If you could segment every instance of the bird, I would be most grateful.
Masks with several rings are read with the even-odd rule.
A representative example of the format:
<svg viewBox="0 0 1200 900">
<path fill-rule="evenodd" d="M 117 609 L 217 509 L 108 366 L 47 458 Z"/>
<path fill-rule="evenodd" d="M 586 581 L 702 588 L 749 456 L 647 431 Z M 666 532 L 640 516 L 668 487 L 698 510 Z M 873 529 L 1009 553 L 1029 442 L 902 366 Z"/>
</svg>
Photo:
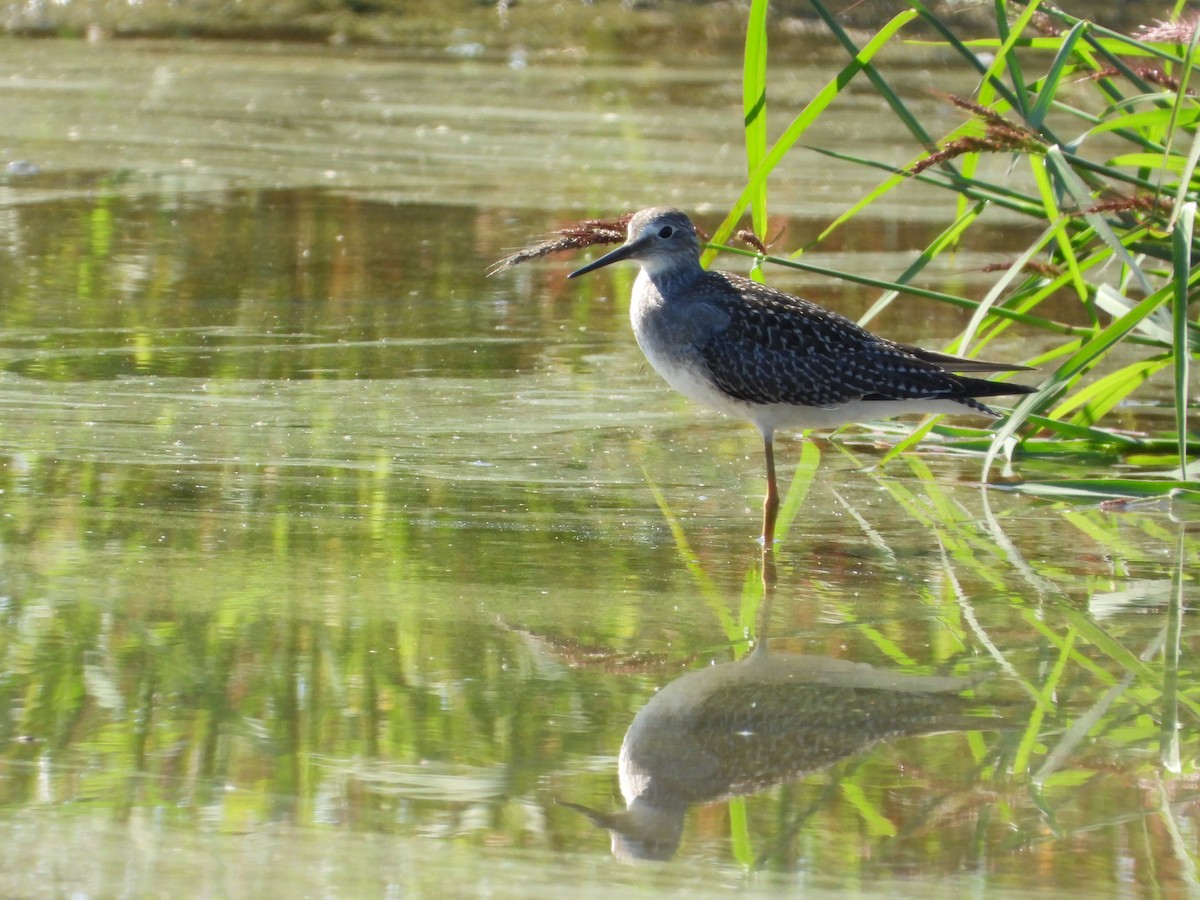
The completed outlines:
<svg viewBox="0 0 1200 900">
<path fill-rule="evenodd" d="M 730 272 L 705 269 L 700 262 L 701 242 L 695 226 L 684 212 L 671 207 L 652 207 L 635 212 L 628 220 L 624 244 L 567 275 L 573 279 L 626 259 L 641 267 L 633 286 L 630 316 L 635 338 L 653 368 L 676 390 L 703 405 L 756 425 L 764 444 L 767 484 L 763 507 L 763 550 L 773 546 L 779 502 L 773 440 L 778 429 L 820 429 L 913 413 L 969 413 L 998 419 L 999 415 L 978 398 L 1033 393 L 1037 388 L 960 374 L 1028 370 L 1026 366 L 967 359 L 891 341 L 873 333 L 837 312 Z"/>
<path fill-rule="evenodd" d="M 969 678 L 889 672 L 864 663 L 805 654 L 769 652 L 765 638 L 743 660 L 700 667 L 659 688 L 629 725 L 618 755 L 618 773 L 625 810 L 601 811 L 559 799 L 558 804 L 574 810 L 611 832 L 613 854 L 622 859 L 669 859 L 677 851 L 689 807 L 755 794 L 830 766 L 877 743 L 905 736 L 1006 728 L 1004 717 L 980 712 L 977 699 L 960 695 L 978 682 Z"/>
</svg>

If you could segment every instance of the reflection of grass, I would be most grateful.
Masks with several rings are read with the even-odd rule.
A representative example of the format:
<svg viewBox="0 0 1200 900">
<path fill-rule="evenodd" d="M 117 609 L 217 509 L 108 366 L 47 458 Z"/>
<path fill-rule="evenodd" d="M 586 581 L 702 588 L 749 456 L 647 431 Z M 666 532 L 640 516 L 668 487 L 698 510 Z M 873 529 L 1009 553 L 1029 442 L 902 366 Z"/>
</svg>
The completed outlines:
<svg viewBox="0 0 1200 900">
<path fill-rule="evenodd" d="M 735 648 L 735 658 L 739 658 L 748 648 L 746 637 L 759 638 L 759 628 L 767 628 L 768 623 L 759 621 L 769 584 L 773 579 L 773 555 L 778 547 L 769 548 L 761 560 L 767 571 L 747 570 L 744 578 L 736 621 L 726 608 L 726 598 L 702 565 L 691 546 L 679 517 L 673 511 L 665 497 L 643 465 L 642 470 L 648 486 L 671 531 L 678 556 L 692 577 L 699 592 L 715 615 L 723 630 Z M 804 440 L 800 445 L 800 459 L 781 506 L 777 522 L 777 546 L 782 543 L 801 510 L 819 468 L 820 451 L 814 443 Z M 769 616 L 769 605 L 764 609 Z"/>
<path fill-rule="evenodd" d="M 671 531 L 678 556 L 692 577 L 699 593 L 713 612 L 726 636 L 734 648 L 734 658 L 740 658 L 748 649 L 747 638 L 755 634 L 758 610 L 763 597 L 762 582 L 754 572 L 747 572 L 736 621 L 731 615 L 726 604 L 726 598 L 700 563 L 689 542 L 680 520 L 670 507 L 665 496 L 643 466 L 643 472 L 648 486 Z"/>
<path fill-rule="evenodd" d="M 715 530 L 704 545 L 666 511 L 674 535 L 674 563 L 649 572 L 643 556 L 612 572 L 592 568 L 583 547 L 531 532 L 492 550 L 446 529 L 424 531 L 405 525 L 400 512 L 409 499 L 377 471 L 363 470 L 335 488 L 333 473 L 292 485 L 285 472 L 248 477 L 238 493 L 259 498 L 234 514 L 206 496 L 176 499 L 170 531 L 162 512 L 139 519 L 131 513 L 154 483 L 89 474 L 95 506 L 31 508 L 5 527 L 9 557 L 35 534 L 40 571 L 16 566 L 0 632 L 0 695 L 10 711 L 8 752 L 10 806 L 34 803 L 38 759 L 45 756 L 57 796 L 120 811 L 164 807 L 177 827 L 203 820 L 237 831 L 286 814 L 306 826 L 331 807 L 347 828 L 386 833 L 418 826 L 472 844 L 588 841 L 587 825 L 549 813 L 539 832 L 521 814 L 548 804 L 546 788 L 608 804 L 613 780 L 606 763 L 637 708 L 675 668 L 619 672 L 533 647 L 491 620 L 544 617 L 602 647 L 668 647 L 674 661 L 696 659 L 688 623 L 714 616 L 736 652 L 764 607 L 753 545 L 729 551 Z M 698 812 L 688 840 L 714 842 L 747 865 L 868 877 L 885 859 L 922 858 L 935 873 L 974 863 L 993 871 L 1022 866 L 1029 847 L 1057 840 L 1118 845 L 1147 865 L 1166 850 L 1157 826 L 1187 833 L 1178 804 L 1191 788 L 1200 718 L 1196 635 L 1187 626 L 1187 600 L 1195 585 L 1196 536 L 1158 515 L 1065 507 L 1063 516 L 1030 517 L 1027 499 L 946 482 L 932 455 L 905 454 L 906 474 L 863 472 L 857 457 L 832 496 L 818 479 L 804 508 L 814 519 L 834 494 L 845 566 L 863 570 L 861 580 L 802 546 L 827 520 L 797 522 L 780 552 L 773 618 L 785 642 L 913 674 L 992 675 L 974 687 L 980 710 L 1003 710 L 1012 731 L 897 742 L 734 805 L 730 824 Z M 571 555 L 575 566 L 517 590 L 506 586 L 538 555 Z M 1156 606 L 1137 606 L 1139 583 L 1166 588 Z M 1085 607 L 1120 589 L 1131 595 L 1101 614 Z M 650 615 L 670 592 L 660 624 Z"/>
<path fill-rule="evenodd" d="M 781 544 L 785 541 L 796 519 L 800 514 L 820 464 L 820 450 L 816 444 L 807 440 L 800 443 L 800 458 L 792 475 L 789 486 L 781 504 L 776 525 L 776 541 Z"/>
<path fill-rule="evenodd" d="M 970 632 L 960 631 L 961 641 L 985 646 L 1013 681 L 1034 701 L 1021 740 L 1006 766 L 1005 779 L 1029 779 L 1039 806 L 1047 813 L 1084 800 L 1097 775 L 1088 761 L 1104 745 L 1103 755 L 1139 769 L 1136 760 L 1159 758 L 1171 772 L 1180 773 L 1180 742 L 1195 749 L 1200 719 L 1200 690 L 1181 690 L 1179 685 L 1196 681 L 1180 677 L 1184 585 L 1191 579 L 1185 566 L 1200 550 L 1182 528 L 1164 535 L 1154 519 L 1145 520 L 1149 532 L 1173 550 L 1166 627 L 1151 636 L 1140 650 L 1134 650 L 1118 619 L 1108 626 L 1071 606 L 1051 560 L 1025 561 L 990 512 L 981 531 L 961 516 L 956 523 L 944 515 L 951 507 L 933 482 L 925 482 L 931 504 L 916 504 L 908 494 L 908 507 L 936 532 L 945 551 L 945 573 Z M 1106 547 L 1118 569 L 1127 553 L 1144 553 L 1123 535 L 1110 515 L 1104 525 L 1097 516 L 1072 512 L 1062 520 Z M 1021 612 L 1014 631 L 980 622 L 982 603 L 960 587 L 967 575 L 1000 595 L 994 599 Z M 1067 715 L 1069 726 L 1053 724 L 1063 718 L 1062 698 L 1089 682 L 1105 689 L 1085 710 Z M 1003 549 L 1009 571 L 1036 591 L 1032 597 L 977 549 L 984 543 Z M 1011 648 L 1032 643 L 1044 647 L 1032 669 Z M 921 512 L 931 506 L 941 511 L 934 519 Z M 1045 601 L 1053 602 L 1056 615 L 1048 616 Z"/>
<path fill-rule="evenodd" d="M 1177 782 L 1163 772 L 1155 775 L 1163 791 L 1175 797 L 1189 784 L 1200 731 L 1200 691 L 1183 647 L 1196 648 L 1183 627 L 1184 585 L 1195 581 L 1187 566 L 1200 549 L 1182 528 L 1161 535 L 1156 519 L 1145 519 L 1144 528 L 1171 549 L 1170 590 L 1165 626 L 1144 637 L 1128 627 L 1132 620 L 1118 616 L 1105 624 L 1074 608 L 1052 559 L 1025 560 L 986 505 L 983 516 L 970 511 L 926 475 L 921 481 L 925 496 L 914 495 L 906 482 L 886 478 L 882 482 L 943 547 L 944 582 L 953 587 L 950 608 L 932 588 L 917 600 L 939 611 L 939 620 L 955 638 L 950 646 L 984 649 L 1007 675 L 996 686 L 1015 685 L 1032 700 L 1017 742 L 1011 745 L 990 776 L 997 788 L 1026 785 L 1035 806 L 1060 836 L 1066 837 L 1105 779 L 1098 766 L 1114 766 L 1135 784 L 1156 771 L 1156 760 L 1169 772 L 1186 776 Z M 1125 553 L 1145 554 L 1140 544 L 1122 537 L 1121 520 L 1094 512 L 1088 516 L 1075 511 L 1063 520 L 1109 549 L 1114 569 L 1122 568 Z M 899 668 L 913 665 L 878 639 L 876 625 L 865 623 L 854 626 Z M 1150 815 L 1161 817 L 1169 833 L 1178 832 L 1177 809 L 1155 802 Z M 1002 817 L 1019 833 L 1036 841 L 1041 839 L 1008 807 Z M 1116 812 L 1109 826 L 1119 831 L 1122 814 Z M 1089 684 L 1097 687 L 1095 699 L 1090 699 Z"/>
</svg>

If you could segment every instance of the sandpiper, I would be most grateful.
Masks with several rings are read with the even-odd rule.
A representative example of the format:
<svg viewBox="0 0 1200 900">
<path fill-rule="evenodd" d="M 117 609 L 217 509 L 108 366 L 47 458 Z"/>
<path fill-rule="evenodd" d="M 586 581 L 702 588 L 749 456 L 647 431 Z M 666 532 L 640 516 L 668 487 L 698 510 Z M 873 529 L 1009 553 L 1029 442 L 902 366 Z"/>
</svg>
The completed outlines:
<svg viewBox="0 0 1200 900">
<path fill-rule="evenodd" d="M 764 440 L 767 481 L 762 534 L 765 549 L 772 546 L 779 503 L 773 448 L 774 434 L 779 428 L 825 428 L 912 413 L 967 413 L 999 417 L 977 398 L 1035 392 L 1033 387 L 966 376 L 956 373 L 1017 371 L 1028 367 L 958 357 L 901 344 L 873 334 L 838 313 L 732 273 L 705 270 L 700 263 L 700 241 L 691 220 L 677 208 L 657 207 L 639 211 L 628 220 L 625 244 L 568 275 L 573 278 L 622 260 L 632 259 L 642 267 L 632 289 L 631 321 L 637 340 L 648 360 L 670 385 L 695 401 L 755 424 Z"/>
</svg>

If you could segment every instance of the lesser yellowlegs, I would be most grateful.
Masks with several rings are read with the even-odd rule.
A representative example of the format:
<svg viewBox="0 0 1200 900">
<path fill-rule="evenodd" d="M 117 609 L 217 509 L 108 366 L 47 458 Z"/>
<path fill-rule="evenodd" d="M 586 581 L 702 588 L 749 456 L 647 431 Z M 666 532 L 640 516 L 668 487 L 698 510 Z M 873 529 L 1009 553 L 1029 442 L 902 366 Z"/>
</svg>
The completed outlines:
<svg viewBox="0 0 1200 900">
<path fill-rule="evenodd" d="M 632 259 L 642 267 L 632 289 L 631 319 L 636 338 L 650 363 L 675 389 L 698 402 L 755 424 L 764 440 L 767 480 L 763 525 L 764 547 L 772 546 L 779 503 L 773 448 L 774 433 L 780 428 L 825 428 L 912 413 L 971 413 L 994 417 L 998 415 L 976 398 L 1034 392 L 1032 387 L 966 376 L 955 373 L 1015 371 L 1026 367 L 957 357 L 900 344 L 877 336 L 837 313 L 732 273 L 705 270 L 700 264 L 700 241 L 691 220 L 677 209 L 658 207 L 639 211 L 628 220 L 625 244 L 569 275 L 573 278 L 622 260 Z"/>
</svg>

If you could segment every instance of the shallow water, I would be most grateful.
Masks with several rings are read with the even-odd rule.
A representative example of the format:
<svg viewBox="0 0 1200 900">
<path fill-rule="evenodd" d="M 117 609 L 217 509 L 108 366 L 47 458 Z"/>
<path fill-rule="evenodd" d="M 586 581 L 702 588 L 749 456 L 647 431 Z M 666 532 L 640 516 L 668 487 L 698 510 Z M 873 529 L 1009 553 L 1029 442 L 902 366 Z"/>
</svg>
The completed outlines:
<svg viewBox="0 0 1200 900">
<path fill-rule="evenodd" d="M 4 43 L 5 154 L 23 162 L 0 186 L 0 489 L 0 810 L 0 871 L 12 896 L 558 894 L 568 880 L 580 894 L 827 890 L 910 894 L 1195 892 L 1196 631 L 1189 626 L 1198 573 L 1194 511 L 1168 503 L 1126 507 L 1049 503 L 978 483 L 981 460 L 936 439 L 877 468 L 901 428 L 866 427 L 809 445 L 780 441 L 781 471 L 808 491 L 777 552 L 775 587 L 764 589 L 757 535 L 763 461 L 754 430 L 695 408 L 662 386 L 633 343 L 626 320 L 627 270 L 565 282 L 572 259 L 548 260 L 487 280 L 486 265 L 563 221 L 664 201 L 719 215 L 739 183 L 737 61 L 718 60 L 679 70 L 547 60 L 409 59 L 398 53 L 250 45 Z M 656 838 L 666 862 L 630 868 L 612 860 L 609 835 L 567 802 L 620 826 L 619 749 L 631 724 L 655 697 L 684 697 L 667 721 L 691 777 L 706 765 L 716 773 L 694 797 L 657 793 L 679 840 Z M 774 204 L 788 235 L 814 233 L 864 184 L 808 161 L 781 175 Z M 900 203 L 834 248 L 887 275 L 936 231 L 938 210 Z M 891 335 L 936 346 L 962 324 L 915 305 L 874 322 Z M 987 246 L 969 248 L 930 278 L 987 285 L 977 265 L 1022 240 L 997 225 Z M 751 637 L 781 666 L 822 672 L 801 698 L 754 674 Z M 853 103 L 822 139 L 895 149 Z M 772 281 L 859 313 L 874 296 L 772 273 Z M 943 718 L 926 722 L 893 695 L 927 703 L 930 676 L 960 678 Z M 798 96 L 830 75 L 815 62 L 780 77 Z M 846 664 L 874 665 L 868 686 L 893 693 L 846 695 Z M 913 53 L 898 78 L 916 91 L 937 61 Z M 856 731 L 829 710 L 868 708 L 879 732 Z M 1018 460 L 1026 478 L 1062 474 L 1060 462 Z M 995 355 L 1028 353 L 1016 340 Z"/>
</svg>

